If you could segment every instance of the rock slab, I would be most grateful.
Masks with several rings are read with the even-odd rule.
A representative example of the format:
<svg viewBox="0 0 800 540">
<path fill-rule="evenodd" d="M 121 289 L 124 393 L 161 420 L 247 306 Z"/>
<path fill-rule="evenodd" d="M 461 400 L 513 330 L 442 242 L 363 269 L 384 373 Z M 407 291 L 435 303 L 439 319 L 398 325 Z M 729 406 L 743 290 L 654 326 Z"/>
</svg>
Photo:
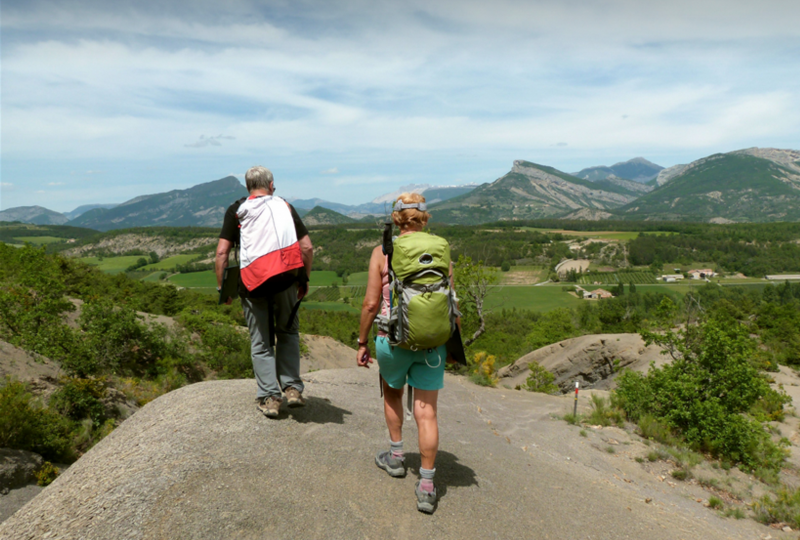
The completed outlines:
<svg viewBox="0 0 800 540">
<path fill-rule="evenodd" d="M 596 450 L 570 426 L 554 417 L 571 405 L 571 398 L 482 388 L 448 374 L 439 402 L 441 441 L 436 477 L 440 499 L 434 515 L 418 513 L 413 493 L 420 462 L 413 422 L 405 427 L 407 478 L 392 478 L 374 465 L 374 453 L 388 445 L 376 369 L 340 369 L 306 374 L 308 405 L 299 409 L 284 409 L 278 419 L 267 419 L 254 408 L 255 381 L 209 381 L 181 388 L 146 405 L 87 453 L 40 494 L 0 526 L 0 539 L 27 540 L 49 538 L 94 540 L 175 538 L 188 539 L 235 538 L 349 539 L 376 538 L 461 540 L 471 538 L 709 539 L 752 539 L 768 529 L 749 520 L 725 520 L 676 489 L 648 481 L 646 471 L 622 451 L 612 455 Z"/>
</svg>

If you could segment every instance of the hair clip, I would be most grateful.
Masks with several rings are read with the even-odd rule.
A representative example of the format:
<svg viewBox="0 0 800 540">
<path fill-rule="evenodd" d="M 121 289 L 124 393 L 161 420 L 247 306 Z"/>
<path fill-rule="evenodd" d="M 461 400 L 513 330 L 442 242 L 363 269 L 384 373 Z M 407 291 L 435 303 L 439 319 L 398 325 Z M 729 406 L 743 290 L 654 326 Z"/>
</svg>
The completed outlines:
<svg viewBox="0 0 800 540">
<path fill-rule="evenodd" d="M 425 202 L 417 203 L 404 203 L 402 200 L 398 199 L 395 204 L 393 210 L 395 211 L 399 211 L 407 209 L 417 209 L 423 212 L 427 210 L 427 206 Z"/>
</svg>

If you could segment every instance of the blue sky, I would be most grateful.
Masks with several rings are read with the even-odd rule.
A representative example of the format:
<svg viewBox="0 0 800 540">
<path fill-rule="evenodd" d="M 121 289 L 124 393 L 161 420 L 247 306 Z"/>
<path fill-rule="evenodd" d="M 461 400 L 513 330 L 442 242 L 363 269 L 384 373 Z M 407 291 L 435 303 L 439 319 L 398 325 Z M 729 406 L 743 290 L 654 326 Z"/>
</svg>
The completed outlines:
<svg viewBox="0 0 800 540">
<path fill-rule="evenodd" d="M 757 145 L 800 149 L 800 3 L 795 0 L 674 0 L 668 3 L 635 0 L 457 1 L 225 1 L 3 1 L 0 7 L 2 48 L 0 92 L 0 209 L 35 204 L 63 212 L 87 203 L 118 203 L 142 194 L 181 189 L 264 165 L 274 170 L 279 195 L 358 204 L 412 182 L 445 185 L 492 181 L 509 170 L 514 159 L 533 160 L 568 172 L 642 156 L 665 167 L 713 154 Z"/>
</svg>

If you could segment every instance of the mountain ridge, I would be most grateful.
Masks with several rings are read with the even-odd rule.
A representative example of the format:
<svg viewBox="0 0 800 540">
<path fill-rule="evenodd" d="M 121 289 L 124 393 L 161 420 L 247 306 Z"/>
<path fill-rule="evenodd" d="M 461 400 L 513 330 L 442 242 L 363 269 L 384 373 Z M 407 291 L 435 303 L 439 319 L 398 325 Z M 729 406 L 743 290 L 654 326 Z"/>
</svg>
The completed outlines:
<svg viewBox="0 0 800 540">
<path fill-rule="evenodd" d="M 111 209 L 97 208 L 90 210 L 69 223 L 76 226 L 86 227 L 102 231 L 143 226 L 195 226 L 212 227 L 221 225 L 225 210 L 236 200 L 247 195 L 247 191 L 236 177 L 230 176 L 218 180 L 202 183 L 186 189 L 178 189 L 167 192 L 138 196 Z"/>
<path fill-rule="evenodd" d="M 765 148 L 752 148 L 711 155 L 686 165 L 678 165 L 658 180 L 664 180 L 657 188 L 620 209 L 619 214 L 629 219 L 736 222 L 791 221 L 800 220 L 800 162 L 800 151 Z"/>
<path fill-rule="evenodd" d="M 504 220 L 534 219 L 560 216 L 586 208 L 603 211 L 620 207 L 636 199 L 625 188 L 611 184 L 602 189 L 593 182 L 570 175 L 551 167 L 522 160 L 515 160 L 510 172 L 489 184 L 483 184 L 471 192 L 432 206 L 430 210 L 437 221 L 459 224 L 471 224 Z"/>
<path fill-rule="evenodd" d="M 612 175 L 620 178 L 644 184 L 656 177 L 660 171 L 664 168 L 642 157 L 636 157 L 627 161 L 615 163 L 613 166 L 595 166 L 586 168 L 571 175 L 591 181 L 600 181 Z"/>
</svg>

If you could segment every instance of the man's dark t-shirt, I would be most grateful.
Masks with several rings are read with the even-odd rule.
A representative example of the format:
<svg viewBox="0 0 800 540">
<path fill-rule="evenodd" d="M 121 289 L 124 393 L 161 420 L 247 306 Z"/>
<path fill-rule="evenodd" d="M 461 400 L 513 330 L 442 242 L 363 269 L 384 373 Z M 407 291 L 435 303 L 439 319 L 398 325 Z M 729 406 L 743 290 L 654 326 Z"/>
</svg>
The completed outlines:
<svg viewBox="0 0 800 540">
<path fill-rule="evenodd" d="M 230 241 L 234 246 L 238 247 L 240 240 L 239 222 L 236 216 L 239 207 L 248 197 L 243 197 L 235 202 L 227 209 L 224 217 L 223 224 L 219 238 Z M 289 206 L 293 220 L 296 233 L 298 240 L 308 235 L 308 231 L 297 212 L 290 203 Z M 241 298 L 246 298 L 251 297 L 255 298 L 267 296 L 259 292 L 258 288 L 251 292 L 246 289 L 240 278 L 239 285 L 239 294 Z M 305 275 L 304 270 L 300 268 L 299 272 L 302 273 L 301 280 Z"/>
</svg>

